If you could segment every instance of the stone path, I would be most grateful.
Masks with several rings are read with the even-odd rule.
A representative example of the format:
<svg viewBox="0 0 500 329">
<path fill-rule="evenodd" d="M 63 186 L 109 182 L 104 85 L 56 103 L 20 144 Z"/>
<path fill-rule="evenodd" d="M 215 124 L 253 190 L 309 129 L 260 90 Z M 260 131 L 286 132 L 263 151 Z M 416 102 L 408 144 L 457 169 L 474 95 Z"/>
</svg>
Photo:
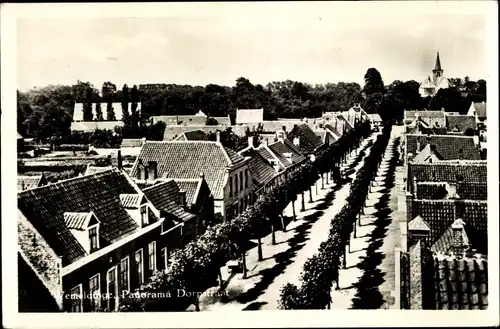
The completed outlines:
<svg viewBox="0 0 500 329">
<path fill-rule="evenodd" d="M 300 195 L 295 203 L 297 219 L 289 224 L 286 232 L 276 231 L 276 245 L 271 245 L 271 234 L 262 239 L 264 261 L 258 261 L 257 254 L 257 246 L 249 250 L 246 257 L 247 261 L 248 275 L 247 279 L 242 279 L 242 274 L 229 275 L 225 266 L 222 270 L 223 278 L 226 282 L 225 292 L 229 299 L 221 302 L 221 297 L 215 295 L 216 287 L 210 288 L 200 299 L 200 311 L 223 311 L 250 310 L 263 309 L 274 310 L 278 309 L 279 289 L 288 282 L 296 283 L 302 270 L 305 261 L 318 251 L 320 243 L 325 241 L 328 235 L 331 220 L 344 205 L 350 189 L 350 183 L 340 187 L 330 183 L 325 185 L 325 189 L 321 189 L 321 180 L 318 180 L 318 194 L 313 187 L 313 203 L 306 202 L 306 208 L 305 212 L 300 212 L 301 202 Z M 352 152 L 343 168 L 347 168 L 356 160 L 356 152 Z M 362 142 L 359 150 L 364 148 L 369 140 L 373 140 L 376 134 Z M 285 215 L 292 216 L 291 204 L 285 211 Z M 356 168 L 358 171 L 362 163 L 361 161 Z M 308 192 L 305 200 L 309 200 Z"/>
<path fill-rule="evenodd" d="M 346 256 L 346 269 L 342 269 L 339 274 L 340 289 L 332 292 L 332 309 L 376 309 L 381 308 L 386 309 L 394 307 L 395 299 L 395 277 L 394 270 L 395 252 L 394 248 L 398 246 L 400 241 L 399 221 L 392 216 L 392 209 L 389 205 L 391 198 L 391 192 L 394 185 L 394 165 L 390 161 L 397 156 L 397 152 L 394 148 L 397 135 L 392 134 L 375 181 L 369 195 L 364 214 L 356 231 L 356 237 L 351 236 L 350 252 Z"/>
</svg>

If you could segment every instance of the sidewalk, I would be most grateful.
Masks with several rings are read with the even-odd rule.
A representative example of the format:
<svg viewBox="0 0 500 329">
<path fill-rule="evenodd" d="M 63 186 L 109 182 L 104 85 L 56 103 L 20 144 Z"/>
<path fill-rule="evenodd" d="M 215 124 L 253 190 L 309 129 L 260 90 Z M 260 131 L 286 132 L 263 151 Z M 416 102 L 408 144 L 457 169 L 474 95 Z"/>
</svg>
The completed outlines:
<svg viewBox="0 0 500 329">
<path fill-rule="evenodd" d="M 392 166 L 387 171 L 383 169 L 397 153 L 393 151 L 395 137 L 391 137 L 383 158 L 377 177 L 376 182 L 369 195 L 365 210 L 365 214 L 361 216 L 361 221 L 357 228 L 356 237 L 352 234 L 350 250 L 347 254 L 346 263 L 347 268 L 339 271 L 339 283 L 340 289 L 332 291 L 332 309 L 348 309 L 352 308 L 361 309 L 391 308 L 394 303 L 395 277 L 394 273 L 395 247 L 400 242 L 399 222 L 392 216 L 389 204 L 394 183 Z"/>
<path fill-rule="evenodd" d="M 346 184 L 340 188 L 333 184 L 325 184 L 325 189 L 321 189 L 321 179 L 318 179 L 318 194 L 313 186 L 313 203 L 308 203 L 310 193 L 306 193 L 306 208 L 305 212 L 300 212 L 301 202 L 300 194 L 295 202 L 297 220 L 288 224 L 286 232 L 276 231 L 276 245 L 271 245 L 271 233 L 262 239 L 262 248 L 264 260 L 259 262 L 257 254 L 257 246 L 249 250 L 246 257 L 248 272 L 248 279 L 242 279 L 242 274 L 228 275 L 226 267 L 222 268 L 223 281 L 228 281 L 225 291 L 229 298 L 227 303 L 221 302 L 220 297 L 212 295 L 219 289 L 215 287 L 211 288 L 200 299 L 200 311 L 226 311 L 263 309 L 278 310 L 279 289 L 288 282 L 296 283 L 302 270 L 304 262 L 319 250 L 320 243 L 326 240 L 329 231 L 330 221 L 342 207 L 349 192 L 350 184 Z M 354 151 L 344 166 L 349 166 L 356 158 Z M 292 216 L 291 204 L 285 210 L 285 215 Z M 359 151 L 367 143 L 371 136 L 360 146 Z"/>
</svg>

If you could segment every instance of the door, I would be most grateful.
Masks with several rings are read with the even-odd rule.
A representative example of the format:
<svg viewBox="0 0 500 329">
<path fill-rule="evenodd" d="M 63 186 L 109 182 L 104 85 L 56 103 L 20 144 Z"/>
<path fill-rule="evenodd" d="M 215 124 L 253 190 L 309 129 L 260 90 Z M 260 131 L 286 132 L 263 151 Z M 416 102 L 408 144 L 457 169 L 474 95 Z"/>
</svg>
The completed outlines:
<svg viewBox="0 0 500 329">
<path fill-rule="evenodd" d="M 117 276 L 117 270 L 116 266 L 108 270 L 107 275 L 107 307 L 108 311 L 115 311 L 117 306 L 118 293 Z"/>
</svg>

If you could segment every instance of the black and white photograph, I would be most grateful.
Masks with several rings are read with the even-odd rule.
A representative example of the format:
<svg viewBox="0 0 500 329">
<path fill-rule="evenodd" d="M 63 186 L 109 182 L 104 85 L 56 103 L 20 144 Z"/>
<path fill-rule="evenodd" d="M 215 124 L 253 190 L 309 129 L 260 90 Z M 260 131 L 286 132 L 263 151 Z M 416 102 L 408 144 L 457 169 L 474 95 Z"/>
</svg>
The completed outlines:
<svg viewBox="0 0 500 329">
<path fill-rule="evenodd" d="M 70 327 L 71 317 L 84 312 L 74 326 L 109 312 L 118 316 L 92 326 L 113 327 L 113 319 L 121 319 L 121 326 L 170 326 L 169 317 L 189 314 L 197 327 L 247 326 L 247 318 L 274 317 L 287 326 L 343 323 L 416 325 L 437 324 L 441 315 L 456 325 L 473 324 L 498 325 L 498 108 L 498 36 L 497 3 L 492 1 L 366 1 L 300 2 L 237 2 L 58 4 L 7 4 L 2 6 L 2 55 L 2 86 L 2 219 L 4 287 L 9 284 L 8 309 L 19 318 L 48 314 L 52 320 L 24 322 L 24 326 Z M 147 314 L 152 324 L 127 319 Z M 416 313 L 427 310 L 475 312 Z"/>
</svg>

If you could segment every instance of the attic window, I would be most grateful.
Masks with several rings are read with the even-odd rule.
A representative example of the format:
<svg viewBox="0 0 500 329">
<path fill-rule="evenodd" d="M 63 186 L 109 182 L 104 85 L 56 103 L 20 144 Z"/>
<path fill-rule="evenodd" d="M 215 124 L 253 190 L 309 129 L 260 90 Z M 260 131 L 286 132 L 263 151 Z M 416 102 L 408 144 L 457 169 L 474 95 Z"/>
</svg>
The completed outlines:
<svg viewBox="0 0 500 329">
<path fill-rule="evenodd" d="M 460 174 L 458 174 L 457 173 L 456 178 L 458 182 L 462 182 L 464 180 L 464 176 Z"/>
<path fill-rule="evenodd" d="M 148 208 L 147 205 L 142 205 L 140 209 L 141 213 L 141 225 L 144 226 L 148 224 L 149 224 Z"/>
<path fill-rule="evenodd" d="M 463 154 L 463 150 L 461 147 L 458 151 L 458 152 L 461 156 Z"/>
<path fill-rule="evenodd" d="M 91 252 L 98 249 L 99 247 L 98 230 L 98 226 L 96 225 L 88 229 L 89 236 L 90 242 L 90 252 Z"/>
</svg>

